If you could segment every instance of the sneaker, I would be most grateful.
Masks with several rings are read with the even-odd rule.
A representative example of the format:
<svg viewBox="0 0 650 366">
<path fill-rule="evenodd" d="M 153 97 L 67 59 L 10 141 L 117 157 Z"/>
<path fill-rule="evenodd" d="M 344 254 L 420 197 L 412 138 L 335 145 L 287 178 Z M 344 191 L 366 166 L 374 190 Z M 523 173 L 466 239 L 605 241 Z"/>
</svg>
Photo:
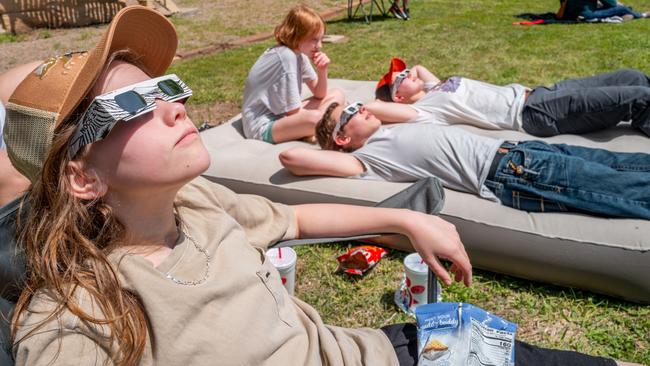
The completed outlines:
<svg viewBox="0 0 650 366">
<path fill-rule="evenodd" d="M 621 16 L 621 18 L 624 20 L 622 21 L 627 21 L 635 19 L 633 18 L 635 17 L 631 14 L 626 14 Z"/>
<path fill-rule="evenodd" d="M 404 7 L 402 11 L 403 14 L 405 15 L 406 19 L 410 19 L 410 12 L 408 7 Z"/>
<path fill-rule="evenodd" d="M 613 16 L 605 18 L 600 18 L 600 21 L 604 23 L 610 23 L 619 24 L 624 22 L 623 18 L 619 16 Z"/>
<path fill-rule="evenodd" d="M 396 18 L 403 20 L 407 20 L 406 16 L 403 14 L 398 5 L 397 5 L 395 1 L 391 6 L 388 11 L 393 14 Z"/>
</svg>

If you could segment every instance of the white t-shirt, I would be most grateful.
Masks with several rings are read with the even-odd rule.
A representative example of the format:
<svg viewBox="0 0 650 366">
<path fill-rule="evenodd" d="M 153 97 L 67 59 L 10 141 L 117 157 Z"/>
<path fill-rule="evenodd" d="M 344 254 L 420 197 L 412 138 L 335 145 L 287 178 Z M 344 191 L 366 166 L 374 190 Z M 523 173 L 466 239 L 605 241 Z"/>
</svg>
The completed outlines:
<svg viewBox="0 0 650 366">
<path fill-rule="evenodd" d="M 6 118 L 6 111 L 4 106 L 1 101 L 0 104 L 0 150 L 5 149 L 6 149 L 6 146 L 4 140 L 3 134 L 5 118 Z"/>
<path fill-rule="evenodd" d="M 266 50 L 258 59 L 251 69 L 246 80 L 243 101 L 243 123 L 244 133 L 247 138 L 254 138 L 261 139 L 268 123 L 282 117 L 285 113 L 301 106 L 301 93 L 303 81 L 316 80 L 317 75 L 307 56 L 301 53 L 297 54 L 286 46 L 276 46 Z"/>
<path fill-rule="evenodd" d="M 432 176 L 438 177 L 446 188 L 477 194 L 486 199 L 499 201 L 484 184 L 492 161 L 503 140 L 472 134 L 454 126 L 443 126 L 430 123 L 410 123 L 395 125 L 391 127 L 382 127 L 367 140 L 365 145 L 351 153 L 364 165 L 365 171 L 357 178 L 404 182 L 409 182 Z"/>
<path fill-rule="evenodd" d="M 418 112 L 418 117 L 408 122 L 431 122 L 443 124 L 469 124 L 483 129 L 504 130 L 521 130 L 522 112 L 525 100 L 525 92 L 529 89 L 519 84 L 512 84 L 504 86 L 500 86 L 461 77 L 451 77 L 433 88 L 418 101 L 410 105 Z"/>
</svg>

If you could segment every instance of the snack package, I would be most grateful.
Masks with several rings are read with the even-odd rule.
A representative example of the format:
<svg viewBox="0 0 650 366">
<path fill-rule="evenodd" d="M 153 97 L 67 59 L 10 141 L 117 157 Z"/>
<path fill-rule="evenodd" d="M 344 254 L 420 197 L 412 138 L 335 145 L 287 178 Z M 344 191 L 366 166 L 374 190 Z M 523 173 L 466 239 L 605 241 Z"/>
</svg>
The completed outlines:
<svg viewBox="0 0 650 366">
<path fill-rule="evenodd" d="M 516 325 L 470 304 L 442 302 L 418 306 L 415 311 L 418 330 L 418 342 L 419 366 L 493 365 L 498 366 L 515 366 L 515 356 L 514 352 Z"/>
<path fill-rule="evenodd" d="M 336 258 L 339 264 L 337 271 L 342 271 L 349 274 L 362 275 L 367 271 L 373 267 L 387 254 L 387 250 L 376 246 L 364 245 L 366 246 L 359 246 L 351 248 L 348 252 Z"/>
</svg>

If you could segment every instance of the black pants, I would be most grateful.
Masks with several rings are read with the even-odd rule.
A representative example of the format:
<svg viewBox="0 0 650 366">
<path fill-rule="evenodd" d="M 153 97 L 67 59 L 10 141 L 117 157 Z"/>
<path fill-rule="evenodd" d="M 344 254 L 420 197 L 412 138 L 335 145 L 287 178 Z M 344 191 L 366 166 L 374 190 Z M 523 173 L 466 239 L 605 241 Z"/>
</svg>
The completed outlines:
<svg viewBox="0 0 650 366">
<path fill-rule="evenodd" d="M 0 366 L 9 366 L 13 365 L 13 361 L 10 355 L 11 354 L 10 339 L 10 333 L 9 322 L 13 308 L 14 304 L 0 297 Z"/>
<path fill-rule="evenodd" d="M 594 366 L 616 366 L 615 360 L 590 356 L 571 351 L 567 351 L 539 348 L 523 342 L 516 341 L 515 348 L 516 366 Z M 417 365 L 417 330 L 415 325 L 411 323 L 391 325 L 381 328 L 390 340 L 394 348 L 401 366 L 413 366 Z"/>
<path fill-rule="evenodd" d="M 631 120 L 633 126 L 650 136 L 650 78 L 638 70 L 624 69 L 613 72 L 580 79 L 573 79 L 562 81 L 550 87 L 536 87 L 526 100 L 522 114 L 522 127 L 527 133 L 537 136 L 553 136 L 559 134 L 579 134 L 591 132 L 611 127 L 622 121 Z"/>
</svg>

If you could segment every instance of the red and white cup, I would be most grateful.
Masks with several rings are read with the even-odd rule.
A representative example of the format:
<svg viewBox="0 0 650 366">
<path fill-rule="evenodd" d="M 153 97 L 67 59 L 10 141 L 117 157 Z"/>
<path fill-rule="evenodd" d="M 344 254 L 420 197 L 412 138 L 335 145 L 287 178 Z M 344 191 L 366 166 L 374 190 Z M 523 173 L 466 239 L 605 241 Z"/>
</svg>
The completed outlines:
<svg viewBox="0 0 650 366">
<path fill-rule="evenodd" d="M 283 284 L 289 294 L 293 296 L 295 284 L 295 269 L 297 261 L 297 254 L 291 247 L 282 247 L 280 248 L 274 248 L 267 250 L 266 255 L 267 257 L 278 271 L 280 275 Z"/>
<path fill-rule="evenodd" d="M 404 260 L 405 276 L 405 280 L 401 287 L 399 294 L 396 294 L 396 301 L 401 308 L 409 313 L 414 314 L 415 308 L 420 305 L 428 303 L 428 282 L 429 268 L 418 253 L 413 253 L 406 256 Z M 441 289 L 437 280 L 435 280 L 436 292 L 434 301 L 441 301 Z"/>
</svg>

